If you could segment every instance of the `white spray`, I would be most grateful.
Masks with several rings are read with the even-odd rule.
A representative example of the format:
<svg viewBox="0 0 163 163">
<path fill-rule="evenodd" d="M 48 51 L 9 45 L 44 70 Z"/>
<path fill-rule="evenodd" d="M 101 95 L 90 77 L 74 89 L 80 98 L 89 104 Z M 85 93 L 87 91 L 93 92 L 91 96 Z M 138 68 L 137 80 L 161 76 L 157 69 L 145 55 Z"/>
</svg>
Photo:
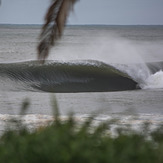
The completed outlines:
<svg viewBox="0 0 163 163">
<path fill-rule="evenodd" d="M 104 62 L 114 66 L 118 69 L 126 73 L 134 79 L 139 85 L 142 89 L 157 88 L 163 88 L 163 72 L 161 71 L 158 72 L 154 74 L 151 74 L 151 73 L 145 62 L 143 57 L 148 55 L 148 49 L 151 49 L 151 45 L 147 44 L 143 45 L 138 42 L 127 40 L 114 34 L 110 33 L 108 36 L 104 35 L 100 35 L 92 37 L 78 37 L 77 36 L 75 40 L 62 39 L 65 41 L 59 44 L 63 46 L 58 46 L 58 49 L 55 49 L 54 54 L 56 53 L 58 55 L 51 55 L 51 59 L 53 56 L 55 59 L 64 61 L 71 60 L 96 60 Z"/>
</svg>

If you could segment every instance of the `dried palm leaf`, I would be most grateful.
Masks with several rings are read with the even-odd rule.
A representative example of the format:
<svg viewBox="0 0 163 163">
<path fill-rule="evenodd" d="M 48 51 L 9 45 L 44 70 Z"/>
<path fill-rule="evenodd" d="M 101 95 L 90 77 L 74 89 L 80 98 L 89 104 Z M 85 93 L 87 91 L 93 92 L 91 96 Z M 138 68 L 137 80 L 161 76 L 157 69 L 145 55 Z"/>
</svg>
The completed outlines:
<svg viewBox="0 0 163 163">
<path fill-rule="evenodd" d="M 55 43 L 62 35 L 65 24 L 69 13 L 73 7 L 73 5 L 79 0 L 54 0 L 50 6 L 45 17 L 45 23 L 42 28 L 42 31 L 40 36 L 40 40 L 39 44 L 37 48 L 38 52 L 38 58 L 43 64 L 49 53 L 49 52 L 52 46 L 54 46 Z"/>
</svg>

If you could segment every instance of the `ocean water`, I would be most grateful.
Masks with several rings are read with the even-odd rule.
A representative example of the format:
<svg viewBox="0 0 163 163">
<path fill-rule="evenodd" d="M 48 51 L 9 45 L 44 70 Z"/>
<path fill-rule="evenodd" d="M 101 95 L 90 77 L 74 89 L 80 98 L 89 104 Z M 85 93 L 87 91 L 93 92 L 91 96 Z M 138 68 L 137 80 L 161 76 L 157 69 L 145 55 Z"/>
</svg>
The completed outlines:
<svg viewBox="0 0 163 163">
<path fill-rule="evenodd" d="M 33 25 L 0 25 L 0 126 L 0 130 L 4 130 L 5 123 L 12 117 L 18 117 L 21 111 L 20 110 L 23 100 L 27 99 L 31 102 L 23 121 L 30 126 L 46 122 L 52 119 L 53 114 L 52 103 L 54 98 L 56 98 L 61 114 L 63 117 L 72 112 L 74 113 L 78 120 L 82 120 L 93 114 L 97 114 L 95 121 L 99 122 L 114 118 L 118 118 L 120 124 L 130 124 L 137 126 L 145 121 L 147 121 L 156 126 L 163 122 L 163 45 L 163 26 L 67 26 L 62 38 L 51 51 L 47 61 L 44 65 L 40 65 L 36 60 L 37 56 L 36 48 L 41 27 Z"/>
</svg>

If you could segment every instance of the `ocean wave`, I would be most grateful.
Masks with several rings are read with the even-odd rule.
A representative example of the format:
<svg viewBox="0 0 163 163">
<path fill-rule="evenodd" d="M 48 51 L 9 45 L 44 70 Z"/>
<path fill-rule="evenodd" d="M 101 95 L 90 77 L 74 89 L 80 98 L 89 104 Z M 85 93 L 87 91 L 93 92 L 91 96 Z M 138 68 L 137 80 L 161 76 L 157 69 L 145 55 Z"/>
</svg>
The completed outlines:
<svg viewBox="0 0 163 163">
<path fill-rule="evenodd" d="M 64 92 L 64 93 L 73 92 L 97 92 L 116 91 L 133 90 L 137 88 L 137 82 L 133 80 L 130 76 L 123 72 L 108 64 L 102 62 L 91 60 L 84 60 L 80 61 L 71 61 L 67 62 L 57 61 L 48 61 L 44 64 L 39 64 L 38 61 L 31 61 L 12 63 L 0 63 L 0 77 L 1 83 L 5 83 L 7 86 L 12 85 L 12 89 L 16 88 L 18 90 L 42 91 L 51 92 L 55 92 L 59 93 Z"/>
</svg>

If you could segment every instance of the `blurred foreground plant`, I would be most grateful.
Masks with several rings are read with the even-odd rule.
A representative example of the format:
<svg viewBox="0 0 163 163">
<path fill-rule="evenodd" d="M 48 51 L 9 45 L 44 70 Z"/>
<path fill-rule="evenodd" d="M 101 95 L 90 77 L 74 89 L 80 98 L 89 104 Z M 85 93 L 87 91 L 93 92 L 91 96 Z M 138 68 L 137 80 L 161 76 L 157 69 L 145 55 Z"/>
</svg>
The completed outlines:
<svg viewBox="0 0 163 163">
<path fill-rule="evenodd" d="M 72 10 L 73 6 L 78 0 L 52 0 L 51 4 L 45 16 L 45 22 L 42 28 L 42 31 L 40 35 L 40 39 L 39 43 L 37 47 L 38 55 L 38 59 L 42 62 L 40 63 L 44 63 L 45 59 L 48 57 L 51 47 L 55 45 L 56 41 L 60 38 L 61 38 L 66 21 L 70 11 Z"/>
<path fill-rule="evenodd" d="M 51 124 L 33 131 L 29 131 L 26 126 L 21 127 L 17 130 L 13 129 L 8 130 L 1 136 L 0 141 L 0 162 L 10 163 L 26 163 L 37 162 L 42 163 L 61 162 L 74 162 L 103 163 L 107 162 L 112 163 L 163 163 L 163 128 L 161 127 L 153 132 L 149 132 L 148 127 L 143 127 L 143 132 L 134 132 L 129 129 L 126 131 L 122 129 L 118 131 L 115 137 L 111 136 L 109 126 L 112 125 L 113 121 L 102 123 L 96 126 L 92 126 L 93 121 L 93 117 L 88 118 L 86 121 L 78 125 L 73 115 L 70 115 L 65 121 L 60 118 L 58 107 L 55 99 L 53 105 L 55 112 L 54 116 L 54 120 Z M 25 108 L 29 105 L 26 101 L 22 106 Z M 146 132 L 146 128 L 151 139 L 147 139 Z"/>
</svg>

